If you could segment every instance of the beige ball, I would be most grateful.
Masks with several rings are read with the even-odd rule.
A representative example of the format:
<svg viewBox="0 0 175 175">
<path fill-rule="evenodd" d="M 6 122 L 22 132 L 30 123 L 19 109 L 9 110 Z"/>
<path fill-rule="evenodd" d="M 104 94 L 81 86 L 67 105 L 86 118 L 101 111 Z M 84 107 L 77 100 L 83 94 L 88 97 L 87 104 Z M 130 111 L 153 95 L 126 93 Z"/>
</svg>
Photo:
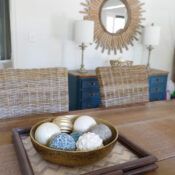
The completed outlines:
<svg viewBox="0 0 175 175">
<path fill-rule="evenodd" d="M 61 132 L 59 127 L 56 124 L 49 122 L 41 124 L 36 130 L 35 133 L 35 138 L 40 144 L 47 145 L 47 144 L 49 140 L 52 136 Z"/>
<path fill-rule="evenodd" d="M 87 132 L 91 127 L 96 125 L 96 123 L 95 119 L 89 116 L 81 116 L 75 120 L 74 125 L 74 130 L 76 131 L 83 132 Z"/>
</svg>

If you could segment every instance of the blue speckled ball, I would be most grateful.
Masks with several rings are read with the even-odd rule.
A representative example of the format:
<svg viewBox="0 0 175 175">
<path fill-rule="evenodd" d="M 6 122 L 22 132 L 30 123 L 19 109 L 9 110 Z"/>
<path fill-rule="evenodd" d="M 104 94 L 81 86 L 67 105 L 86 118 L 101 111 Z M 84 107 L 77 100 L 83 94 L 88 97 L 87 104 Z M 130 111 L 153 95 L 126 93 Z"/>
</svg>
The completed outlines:
<svg viewBox="0 0 175 175">
<path fill-rule="evenodd" d="M 69 135 L 65 133 L 60 133 L 60 134 L 53 136 L 54 137 L 50 140 L 49 147 L 56 149 L 64 150 L 69 151 L 74 151 L 76 148 L 76 144 L 73 138 L 74 137 L 72 137 Z"/>
<path fill-rule="evenodd" d="M 73 138 L 75 142 L 77 142 L 79 138 L 83 133 L 78 131 L 74 131 L 76 132 L 73 132 L 70 134 Z"/>
</svg>

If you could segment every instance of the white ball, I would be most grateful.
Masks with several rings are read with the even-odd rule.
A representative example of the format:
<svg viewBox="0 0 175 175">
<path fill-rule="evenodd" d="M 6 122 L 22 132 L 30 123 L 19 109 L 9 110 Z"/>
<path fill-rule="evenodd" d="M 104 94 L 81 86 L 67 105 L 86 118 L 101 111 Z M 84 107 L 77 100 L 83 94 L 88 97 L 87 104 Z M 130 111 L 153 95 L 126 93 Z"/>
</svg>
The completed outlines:
<svg viewBox="0 0 175 175">
<path fill-rule="evenodd" d="M 96 122 L 92 117 L 88 116 L 81 116 L 75 120 L 74 125 L 74 130 L 76 131 L 83 132 L 87 132 L 91 127 L 96 125 Z"/>
<path fill-rule="evenodd" d="M 86 133 L 79 137 L 79 138 L 76 144 L 78 150 L 83 151 L 88 151 L 95 150 L 103 146 L 103 140 L 97 135 L 93 133 L 87 132 L 89 133 Z"/>
<path fill-rule="evenodd" d="M 35 138 L 40 144 L 47 145 L 47 143 L 49 140 L 53 135 L 61 132 L 59 127 L 56 124 L 49 122 L 41 124 L 36 130 L 35 133 Z"/>
</svg>

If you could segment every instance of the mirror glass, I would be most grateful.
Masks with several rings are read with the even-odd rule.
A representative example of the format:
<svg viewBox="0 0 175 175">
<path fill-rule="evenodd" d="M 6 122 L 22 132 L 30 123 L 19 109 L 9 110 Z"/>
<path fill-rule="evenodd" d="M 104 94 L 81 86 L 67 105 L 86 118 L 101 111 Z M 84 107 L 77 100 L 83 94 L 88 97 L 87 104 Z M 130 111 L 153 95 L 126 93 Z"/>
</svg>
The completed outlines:
<svg viewBox="0 0 175 175">
<path fill-rule="evenodd" d="M 119 32 L 123 29 L 124 29 L 128 19 L 128 15 L 126 6 L 125 5 L 122 1 L 123 0 L 107 0 L 104 4 L 101 10 L 101 21 L 105 29 L 110 33 L 114 34 Z"/>
</svg>

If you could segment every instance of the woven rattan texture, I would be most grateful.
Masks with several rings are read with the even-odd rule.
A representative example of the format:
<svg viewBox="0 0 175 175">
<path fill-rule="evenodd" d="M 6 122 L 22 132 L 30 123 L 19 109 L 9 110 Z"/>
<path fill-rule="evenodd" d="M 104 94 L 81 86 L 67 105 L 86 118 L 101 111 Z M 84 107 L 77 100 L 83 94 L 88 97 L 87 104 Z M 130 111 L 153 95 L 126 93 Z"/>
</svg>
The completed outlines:
<svg viewBox="0 0 175 175">
<path fill-rule="evenodd" d="M 103 106 L 108 107 L 117 106 L 128 105 L 132 104 L 148 102 L 149 95 L 148 94 L 148 73 L 145 67 L 146 66 L 113 66 L 111 67 L 105 67 L 97 68 L 97 70 L 96 71 L 100 86 L 100 91 L 102 103 Z"/>
<path fill-rule="evenodd" d="M 0 70 L 0 119 L 5 118 L 10 118 L 24 116 L 34 114 L 52 113 L 59 112 L 68 111 L 68 74 L 66 68 L 47 68 L 45 69 L 12 69 Z"/>
</svg>

